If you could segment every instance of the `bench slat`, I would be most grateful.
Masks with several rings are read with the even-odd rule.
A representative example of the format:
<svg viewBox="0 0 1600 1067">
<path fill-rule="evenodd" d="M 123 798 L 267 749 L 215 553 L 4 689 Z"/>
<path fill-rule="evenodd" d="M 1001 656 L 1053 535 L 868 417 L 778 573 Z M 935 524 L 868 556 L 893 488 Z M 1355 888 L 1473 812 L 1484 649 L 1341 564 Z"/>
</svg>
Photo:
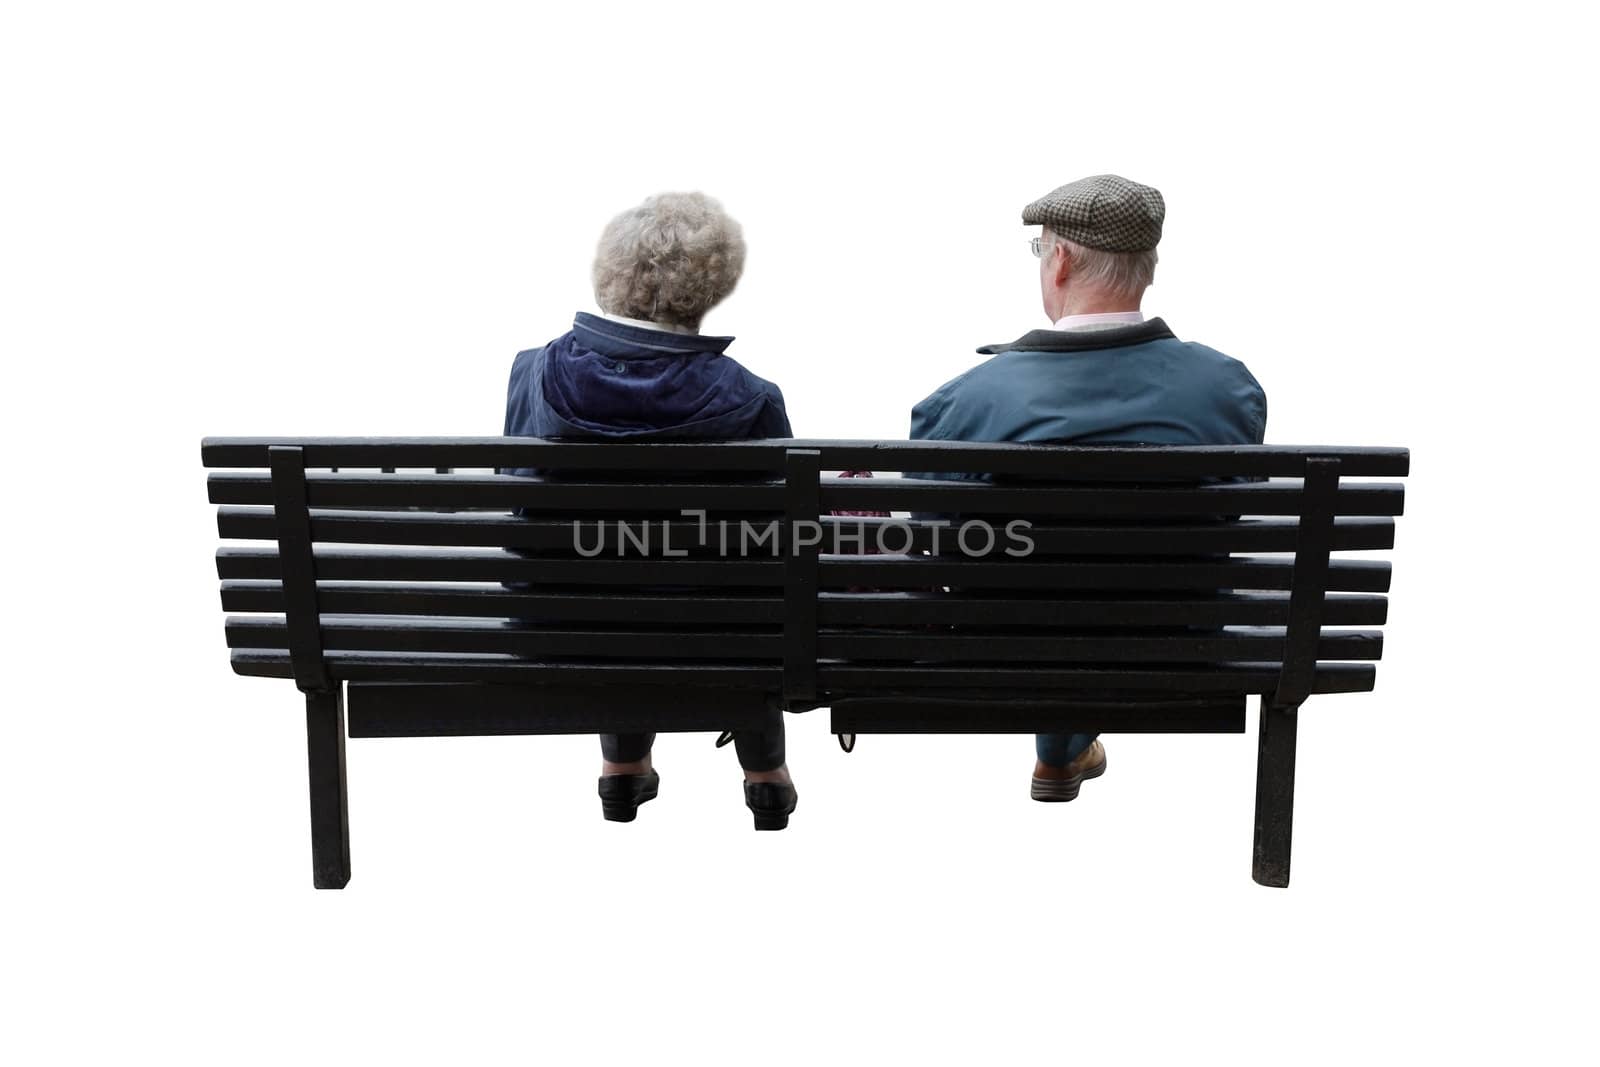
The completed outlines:
<svg viewBox="0 0 1600 1067">
<path fill-rule="evenodd" d="M 1061 599 L 972 596 L 962 594 L 905 592 L 842 594 L 823 592 L 819 597 L 819 621 L 825 625 L 848 626 L 956 625 L 1173 627 L 1178 626 L 1282 625 L 1287 621 L 1289 600 L 1285 593 L 1231 593 L 1186 600 L 1178 598 Z M 782 624 L 784 604 L 778 596 L 648 595 L 574 593 L 516 593 L 495 585 L 390 585 L 321 581 L 317 589 L 322 614 L 438 615 L 504 618 L 523 617 L 564 621 L 691 624 L 696 625 Z M 1323 623 L 1336 626 L 1378 626 L 1386 622 L 1387 600 L 1383 596 L 1331 594 L 1324 599 Z M 230 612 L 284 612 L 280 582 L 238 580 L 222 582 L 222 608 Z"/>
<path fill-rule="evenodd" d="M 493 438 L 207 437 L 202 443 L 202 462 L 207 467 L 266 467 L 266 449 L 274 443 L 302 447 L 308 467 L 605 469 L 651 471 L 712 470 L 782 472 L 787 448 L 820 450 L 824 470 L 992 472 L 1019 475 L 1121 479 L 1181 477 L 1292 476 L 1302 473 L 1307 455 L 1339 457 L 1343 472 L 1351 476 L 1400 477 L 1409 473 L 1409 452 L 1404 448 L 1323 446 L 1096 446 L 989 444 L 970 442 L 812 440 L 705 442 L 553 442 L 530 438 Z"/>
<path fill-rule="evenodd" d="M 782 559 L 630 559 L 532 558 L 490 549 L 377 549 L 326 547 L 315 550 L 318 577 L 339 580 L 396 581 L 512 581 L 586 585 L 781 586 L 783 578 Z M 221 548 L 217 554 L 218 576 L 224 579 L 278 579 L 282 575 L 275 547 Z"/>
<path fill-rule="evenodd" d="M 782 506 L 783 484 L 776 482 L 638 481 L 555 481 L 496 474 L 383 474 L 315 472 L 307 475 L 309 504 L 313 507 L 403 507 L 510 509 L 515 508 L 602 511 L 637 511 L 644 507 L 672 512 L 682 509 L 710 509 L 778 514 Z M 212 504 L 270 504 L 270 477 L 264 474 L 224 472 L 207 476 Z"/>
<path fill-rule="evenodd" d="M 823 478 L 820 500 L 823 510 L 895 509 L 936 513 L 1120 516 L 1292 515 L 1300 513 L 1302 493 L 1298 480 L 1197 486 L 1078 486 L 963 483 L 899 478 L 852 479 Z M 307 493 L 310 507 L 403 507 L 414 506 L 493 509 L 636 511 L 643 505 L 664 510 L 703 509 L 776 513 L 783 507 L 782 483 L 551 481 L 505 475 L 307 473 Z M 1396 516 L 1403 512 L 1404 487 L 1396 483 L 1354 483 L 1340 487 L 1335 498 L 1335 514 L 1350 516 Z M 208 493 L 213 504 L 260 505 L 273 501 L 269 474 L 222 472 L 208 475 Z"/>
<path fill-rule="evenodd" d="M 1070 515 L 1090 517 L 1236 515 L 1298 515 L 1302 506 L 1302 486 L 1297 480 L 1197 486 L 1061 486 L 1044 483 L 1027 485 L 947 482 L 902 478 L 824 479 L 820 502 L 824 509 L 901 510 L 935 513 L 1030 515 Z M 1342 485 L 1335 496 L 1336 516 L 1397 516 L 1403 513 L 1404 486 L 1398 483 L 1350 483 Z"/>
<path fill-rule="evenodd" d="M 1279 676 L 1277 664 L 1250 664 L 1229 668 L 1191 669 L 1141 669 L 918 666 L 910 667 L 844 665 L 819 667 L 819 676 L 825 688 L 845 693 L 882 694 L 896 689 L 911 692 L 930 688 L 952 696 L 964 689 L 978 691 L 1000 688 L 1018 691 L 1063 689 L 1096 692 L 1241 692 L 1260 695 L 1274 690 Z M 1318 694 L 1370 691 L 1375 683 L 1375 668 L 1370 664 L 1318 664 L 1313 691 Z"/>
<path fill-rule="evenodd" d="M 827 587 L 922 587 L 1168 590 L 1289 589 L 1293 575 L 1292 558 L 1244 557 L 1213 561 L 1036 561 L 878 555 L 874 556 L 824 556 L 821 565 L 821 583 Z M 333 580 L 409 581 L 515 581 L 569 585 L 776 586 L 783 582 L 782 559 L 700 559 L 532 558 L 493 549 L 324 547 L 314 550 L 318 577 Z M 217 572 L 221 579 L 280 579 L 281 566 L 276 547 L 225 547 L 217 551 Z M 1390 564 L 1381 561 L 1339 560 L 1329 564 L 1327 589 L 1334 591 L 1383 592 L 1389 588 Z"/>
<path fill-rule="evenodd" d="M 661 687 L 702 686 L 776 692 L 781 682 L 781 669 L 775 666 L 739 664 L 609 664 L 542 662 L 492 655 L 330 651 L 325 655 L 332 677 L 344 681 L 377 682 L 426 682 L 590 685 L 646 684 Z M 235 672 L 243 675 L 285 678 L 293 677 L 287 652 L 268 649 L 234 649 L 229 656 Z"/>
<path fill-rule="evenodd" d="M 347 692 L 350 737 L 391 737 L 687 731 L 713 732 L 730 729 L 760 729 L 770 721 L 769 701 L 761 691 L 706 687 L 589 686 L 476 684 L 472 685 L 384 683 L 351 683 Z"/>
<path fill-rule="evenodd" d="M 549 618 L 562 621 L 692 623 L 702 625 L 782 623 L 782 600 L 775 595 L 764 597 L 606 593 L 518 593 L 497 585 L 434 584 L 424 585 L 388 585 L 319 581 L 318 600 L 323 614 L 358 614 Z M 222 582 L 222 607 L 229 612 L 282 612 L 284 601 L 280 582 L 245 580 Z"/>
<path fill-rule="evenodd" d="M 1144 733 L 1245 732 L 1245 696 L 1225 694 L 1202 697 L 1132 700 L 1096 700 L 1086 697 L 1024 700 L 997 698 L 952 699 L 934 694 L 923 694 L 913 698 L 860 698 L 835 701 L 830 710 L 830 731 L 845 734 L 965 733 L 1064 733 L 1089 732 Z"/>
<path fill-rule="evenodd" d="M 1032 561 L 999 562 L 991 559 L 929 558 L 884 556 L 834 557 L 824 557 L 821 578 L 824 587 L 866 586 L 948 586 L 973 589 L 1190 590 L 1254 589 L 1287 590 L 1293 578 L 1293 560 L 1243 556 L 1220 561 Z M 1340 560 L 1330 563 L 1327 588 L 1332 591 L 1383 592 L 1389 588 L 1390 565 L 1384 561 Z"/>
<path fill-rule="evenodd" d="M 683 659 L 722 660 L 779 659 L 783 651 L 781 632 L 723 632 L 597 630 L 555 626 L 515 626 L 489 620 L 331 619 L 322 622 L 323 647 L 341 650 L 471 652 L 657 661 Z M 1258 628 L 1197 635 L 1060 634 L 1038 635 L 914 632 L 891 634 L 822 629 L 817 653 L 822 659 L 875 660 L 979 660 L 999 662 L 1220 662 L 1282 660 L 1286 631 L 1282 628 Z M 1376 660 L 1381 657 L 1382 637 L 1379 631 L 1324 631 L 1316 649 L 1319 660 Z M 228 618 L 225 629 L 229 648 L 286 649 L 288 631 L 283 619 Z"/>
<path fill-rule="evenodd" d="M 637 554 L 637 539 L 626 543 L 613 522 L 588 519 L 528 519 L 507 513 L 345 511 L 315 508 L 311 514 L 313 540 L 326 543 L 385 544 L 569 549 L 576 543 L 615 556 L 620 542 L 630 554 Z M 1247 519 L 1233 523 L 1177 523 L 1159 526 L 1034 526 L 1026 532 L 1034 544 L 1034 554 L 1168 555 L 1239 552 L 1293 552 L 1299 533 L 1296 519 Z M 867 517 L 823 517 L 825 547 L 836 543 L 834 529 L 850 535 L 862 530 L 867 546 L 878 545 L 877 530 L 886 526 L 884 545 L 898 549 L 928 551 L 934 546 L 934 524 L 921 521 Z M 1343 517 L 1334 523 L 1333 551 L 1373 551 L 1393 548 L 1396 524 L 1388 517 Z M 238 540 L 275 540 L 277 535 L 271 508 L 226 504 L 218 509 L 218 536 Z M 697 521 L 671 521 L 666 543 L 676 546 L 695 545 L 702 531 Z M 938 544 L 948 552 L 956 536 L 947 526 L 939 533 Z M 660 521 L 652 522 L 651 551 L 660 554 Z M 710 527 L 709 536 L 715 544 L 716 527 Z M 911 544 L 905 545 L 905 530 L 910 532 Z"/>
<path fill-rule="evenodd" d="M 322 631 L 325 648 L 355 651 L 490 653 L 525 656 L 640 660 L 656 662 L 684 659 L 723 661 L 764 659 L 776 662 L 782 655 L 782 634 L 776 627 L 767 632 L 672 630 L 597 630 L 554 626 L 520 627 L 488 620 L 333 618 L 323 620 Z M 229 648 L 286 649 L 286 629 L 282 619 L 229 618 L 224 629 Z"/>
<path fill-rule="evenodd" d="M 1247 664 L 1226 668 L 1072 668 L 824 665 L 817 669 L 823 704 L 829 695 L 890 695 L 934 688 L 953 696 L 962 691 L 1002 687 L 1020 694 L 1032 691 L 1245 693 L 1264 694 L 1275 688 L 1279 675 L 1276 665 Z M 492 655 L 328 651 L 325 656 L 331 676 L 344 681 L 553 683 L 580 685 L 648 684 L 654 686 L 699 685 L 779 691 L 782 668 L 739 664 L 661 664 L 657 665 L 536 662 Z M 1318 664 L 1313 684 L 1313 693 L 1355 692 L 1372 690 L 1376 670 L 1369 664 Z M 243 675 L 288 678 L 293 676 L 287 651 L 236 648 L 230 655 L 234 671 Z"/>
</svg>

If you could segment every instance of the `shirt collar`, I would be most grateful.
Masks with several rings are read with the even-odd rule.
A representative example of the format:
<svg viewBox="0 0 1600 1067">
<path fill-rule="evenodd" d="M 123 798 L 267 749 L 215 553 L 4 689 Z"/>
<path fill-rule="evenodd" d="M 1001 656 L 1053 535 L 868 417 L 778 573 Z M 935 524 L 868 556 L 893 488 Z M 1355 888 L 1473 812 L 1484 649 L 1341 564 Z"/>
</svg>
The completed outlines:
<svg viewBox="0 0 1600 1067">
<path fill-rule="evenodd" d="M 599 315 L 607 320 L 639 329 L 652 330 L 692 336 L 699 336 L 698 329 L 670 324 L 630 318 L 612 314 L 602 310 Z"/>
<path fill-rule="evenodd" d="M 1087 331 L 1113 328 L 1126 325 L 1144 323 L 1145 317 L 1141 310 L 1115 312 L 1071 315 L 1062 317 L 1054 323 L 1052 328 L 1057 331 Z"/>
<path fill-rule="evenodd" d="M 722 353 L 735 340 L 730 336 L 717 336 L 667 331 L 652 323 L 635 325 L 606 316 L 580 311 L 575 315 L 574 330 L 584 333 L 584 343 L 603 353 L 617 356 L 650 352 L 697 353 Z"/>
</svg>

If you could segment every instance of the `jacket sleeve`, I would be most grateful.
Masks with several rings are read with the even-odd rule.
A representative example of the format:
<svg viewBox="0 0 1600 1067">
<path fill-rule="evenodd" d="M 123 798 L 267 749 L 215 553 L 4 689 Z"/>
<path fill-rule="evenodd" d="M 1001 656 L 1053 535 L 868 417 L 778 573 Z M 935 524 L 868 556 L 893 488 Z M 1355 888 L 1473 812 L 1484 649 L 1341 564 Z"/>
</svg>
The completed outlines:
<svg viewBox="0 0 1600 1067">
<path fill-rule="evenodd" d="M 1256 429 L 1255 443 L 1260 444 L 1264 443 L 1268 409 L 1267 397 L 1262 387 L 1250 372 L 1246 370 L 1246 374 L 1254 388 L 1254 396 L 1258 406 L 1255 425 Z"/>
<path fill-rule="evenodd" d="M 938 439 L 944 437 L 941 426 L 941 420 L 949 408 L 949 399 L 948 386 L 943 386 L 915 405 L 912 410 L 909 439 L 914 440 Z"/>
<path fill-rule="evenodd" d="M 514 423 L 513 406 L 517 388 L 517 374 L 514 364 L 508 380 L 502 431 L 503 436 L 514 436 Z"/>
<path fill-rule="evenodd" d="M 513 362 L 508 381 L 503 432 L 503 436 L 538 436 L 535 414 L 532 408 L 532 396 L 537 384 L 533 381 L 541 351 L 536 349 L 519 353 Z M 497 473 L 527 476 L 537 476 L 539 472 L 531 468 L 506 469 L 501 467 Z"/>
<path fill-rule="evenodd" d="M 515 436 L 516 432 L 514 428 L 515 419 L 513 411 L 518 383 L 517 361 L 513 360 L 513 365 L 508 377 L 507 391 L 503 421 L 502 436 Z M 496 468 L 496 474 L 506 474 L 512 472 L 505 468 Z"/>
<path fill-rule="evenodd" d="M 944 385 L 913 407 L 911 418 L 909 440 L 965 440 L 952 394 L 958 380 Z M 982 475 L 952 472 L 907 472 L 902 473 L 907 478 L 953 481 L 973 481 L 984 480 Z"/>
<path fill-rule="evenodd" d="M 786 410 L 785 400 L 779 388 L 773 385 L 765 408 L 755 426 L 757 438 L 790 438 L 794 436 Z"/>
</svg>

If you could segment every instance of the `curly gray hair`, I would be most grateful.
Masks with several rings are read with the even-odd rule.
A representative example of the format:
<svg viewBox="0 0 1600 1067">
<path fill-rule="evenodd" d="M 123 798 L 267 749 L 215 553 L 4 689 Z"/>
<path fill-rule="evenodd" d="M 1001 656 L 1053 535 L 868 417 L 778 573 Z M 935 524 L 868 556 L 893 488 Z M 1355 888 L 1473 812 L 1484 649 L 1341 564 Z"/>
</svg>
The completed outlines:
<svg viewBox="0 0 1600 1067">
<path fill-rule="evenodd" d="M 600 309 L 614 315 L 697 329 L 703 315 L 732 292 L 742 273 L 746 249 L 739 224 L 725 213 L 717 201 L 699 192 L 659 194 L 616 216 L 602 233 L 591 273 L 595 296 Z"/>
</svg>

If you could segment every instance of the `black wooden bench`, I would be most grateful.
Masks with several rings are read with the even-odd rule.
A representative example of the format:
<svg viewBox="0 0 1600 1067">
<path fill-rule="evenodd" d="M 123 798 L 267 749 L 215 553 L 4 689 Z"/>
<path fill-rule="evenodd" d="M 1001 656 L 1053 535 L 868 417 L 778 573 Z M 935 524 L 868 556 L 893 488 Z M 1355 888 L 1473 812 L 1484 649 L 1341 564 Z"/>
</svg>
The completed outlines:
<svg viewBox="0 0 1600 1067">
<path fill-rule="evenodd" d="M 1288 884 L 1297 708 L 1311 695 L 1372 690 L 1386 612 L 1390 565 L 1331 553 L 1391 549 L 1403 487 L 1364 479 L 1406 475 L 1405 449 L 1274 447 L 1091 447 L 852 441 L 622 444 L 509 439 L 205 439 L 204 452 L 223 539 L 265 544 L 221 547 L 216 557 L 235 672 L 293 679 L 306 696 L 314 885 L 341 888 L 350 875 L 344 736 L 369 737 L 754 729 L 782 713 L 829 707 L 834 733 L 1244 732 L 1246 697 L 1261 697 L 1253 874 L 1262 885 Z M 854 469 L 990 475 L 990 480 L 843 479 L 823 473 Z M 952 520 L 827 518 L 842 509 L 957 516 Z M 527 467 L 544 472 L 537 479 L 494 473 Z M 859 555 L 855 535 L 886 552 Z"/>
</svg>

